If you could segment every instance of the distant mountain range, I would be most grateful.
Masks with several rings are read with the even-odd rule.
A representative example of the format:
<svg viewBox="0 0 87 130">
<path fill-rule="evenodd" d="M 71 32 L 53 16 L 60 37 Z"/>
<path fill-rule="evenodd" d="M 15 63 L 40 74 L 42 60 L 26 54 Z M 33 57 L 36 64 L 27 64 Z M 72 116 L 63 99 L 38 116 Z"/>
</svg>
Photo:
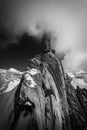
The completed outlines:
<svg viewBox="0 0 87 130">
<path fill-rule="evenodd" d="M 19 83 L 22 76 L 23 72 L 21 72 L 13 68 L 11 68 L 7 70 L 3 69 L 0 69 L 0 93 L 2 93 L 10 91 L 16 87 Z"/>
<path fill-rule="evenodd" d="M 76 89 L 76 86 L 79 86 L 81 88 L 87 88 L 87 72 L 83 71 L 78 71 L 80 72 L 67 72 L 68 75 L 71 79 L 71 83 Z"/>
<path fill-rule="evenodd" d="M 85 89 L 80 89 L 84 87 L 86 88 L 87 83 L 86 81 L 87 73 L 82 71 L 74 73 L 70 72 L 67 72 L 64 77 L 64 73 L 62 65 L 60 60 L 57 55 L 53 52 L 51 51 L 47 51 L 49 52 L 44 52 L 44 54 L 43 55 L 39 55 L 33 58 L 29 61 L 29 65 L 28 68 L 26 68 L 24 72 L 21 72 L 13 68 L 8 69 L 10 70 L 0 69 L 0 130 L 53 130 L 87 130 L 87 90 Z M 76 86 L 80 86 L 81 87 L 76 87 Z"/>
<path fill-rule="evenodd" d="M 0 87 L 2 86 L 4 87 L 0 88 L 0 94 L 1 93 L 10 91 L 16 87 L 20 82 L 22 76 L 24 72 L 22 72 L 16 69 L 12 68 L 11 68 L 7 70 L 3 69 L 0 69 Z M 87 72 L 81 71 L 77 72 L 67 72 L 66 75 L 67 73 L 69 77 L 72 85 L 73 85 L 74 88 L 77 88 L 78 85 L 80 88 L 86 88 L 87 90 Z"/>
</svg>

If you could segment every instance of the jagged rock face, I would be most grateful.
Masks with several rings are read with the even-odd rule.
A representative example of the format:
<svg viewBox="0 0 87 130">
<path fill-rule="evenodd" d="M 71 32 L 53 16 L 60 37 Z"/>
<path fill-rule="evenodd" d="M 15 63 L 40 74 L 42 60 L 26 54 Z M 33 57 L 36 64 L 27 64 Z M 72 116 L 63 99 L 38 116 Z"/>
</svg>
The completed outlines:
<svg viewBox="0 0 87 130">
<path fill-rule="evenodd" d="M 0 130 L 9 130 L 14 116 L 14 100 L 15 94 L 17 87 L 20 82 L 22 75 L 22 73 L 19 74 L 19 72 L 15 73 L 9 70 L 7 70 L 1 69 L 0 72 Z"/>
<path fill-rule="evenodd" d="M 29 61 L 29 65 L 24 73 L 17 75 L 17 72 L 15 76 L 15 80 L 17 78 L 21 80 L 16 84 L 16 85 L 11 88 L 9 84 L 11 80 L 14 76 L 13 75 L 11 79 L 7 78 L 8 74 L 9 73 L 5 72 L 3 77 L 3 73 L 0 73 L 1 77 L 0 79 L 1 83 L 0 90 L 0 130 L 20 130 L 18 129 L 25 130 L 82 130 L 86 130 L 87 116 L 86 117 L 87 109 L 86 111 L 87 105 L 87 91 L 79 88 L 75 89 L 71 84 L 69 79 L 64 77 L 64 74 L 62 66 L 60 61 L 56 55 L 52 52 L 47 51 L 47 52 L 37 56 Z M 4 86 L 4 83 L 7 85 L 7 86 Z M 3 78 L 4 80 L 1 79 Z"/>
<path fill-rule="evenodd" d="M 66 84 L 66 91 L 67 97 L 68 107 L 70 120 L 71 130 L 87 130 L 87 94 L 86 96 L 87 90 L 85 89 L 86 90 L 79 88 L 79 85 L 76 90 L 73 86 L 72 86 L 70 82 L 71 82 L 69 78 L 67 76 L 67 80 L 65 80 Z"/>
<path fill-rule="evenodd" d="M 24 120 L 19 117 L 21 116 L 22 114 L 24 118 L 29 117 L 29 119 L 28 128 L 26 128 L 25 121 L 23 122 L 23 126 L 25 126 L 25 129 L 32 129 L 45 130 L 45 129 L 50 130 L 54 130 L 52 129 L 58 130 L 56 129 L 62 130 L 64 125 L 65 130 L 66 129 L 68 129 L 68 125 L 66 125 L 66 117 L 68 117 L 68 109 L 66 97 L 64 80 L 61 66 L 60 62 L 57 58 L 57 56 L 50 52 L 48 53 L 46 53 L 46 55 L 34 58 L 30 63 L 31 68 L 27 68 L 29 69 L 23 74 L 22 78 L 15 95 L 15 100 L 14 105 L 15 103 L 14 113 L 17 113 L 14 120 L 12 128 L 15 127 L 15 129 L 24 129 L 23 127 L 21 128 L 21 121 Z M 18 117 L 18 125 L 16 125 L 17 119 Z M 33 115 L 33 123 L 32 120 L 32 113 Z M 53 62 L 53 63 L 51 62 L 52 60 Z M 27 113 L 26 111 L 27 108 Z M 17 109 L 18 107 L 18 111 Z M 32 127 L 31 125 L 32 123 Z"/>
<path fill-rule="evenodd" d="M 31 74 L 30 71 L 26 71 L 23 76 L 21 80 L 21 81 L 20 85 L 19 85 L 15 95 L 15 110 L 14 108 L 15 115 L 17 112 L 17 116 L 16 114 L 15 117 L 15 119 L 13 119 L 17 121 L 17 117 L 18 119 L 18 125 L 15 126 L 13 122 L 13 127 L 16 127 L 14 128 L 18 130 L 21 129 L 28 129 L 26 130 L 31 129 L 31 130 L 34 129 L 40 129 L 38 130 L 42 129 L 43 130 L 45 126 L 45 101 L 44 92 L 42 88 L 42 84 L 41 75 L 40 71 L 39 71 L 35 69 L 31 70 L 32 72 Z M 23 121 L 23 126 L 24 128 L 21 127 L 21 121 Z M 28 124 L 26 124 L 25 119 L 28 118 L 27 121 Z M 22 116 L 23 119 L 19 118 Z M 36 71 L 35 73 L 33 72 Z"/>
</svg>

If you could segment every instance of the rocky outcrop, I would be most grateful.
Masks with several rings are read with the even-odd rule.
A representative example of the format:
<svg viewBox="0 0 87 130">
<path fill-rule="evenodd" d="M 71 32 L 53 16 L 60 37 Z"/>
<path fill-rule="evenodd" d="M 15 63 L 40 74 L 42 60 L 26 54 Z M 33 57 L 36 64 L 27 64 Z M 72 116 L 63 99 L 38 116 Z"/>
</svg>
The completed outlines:
<svg viewBox="0 0 87 130">
<path fill-rule="evenodd" d="M 6 75 L 2 83 L 2 78 L 0 78 L 1 82 L 0 91 L 0 130 L 20 130 L 18 129 L 25 130 L 76 130 L 86 130 L 87 118 L 87 109 L 86 111 L 87 105 L 87 90 L 80 89 L 78 86 L 76 90 L 71 84 L 68 75 L 64 76 L 63 68 L 61 62 L 53 50 L 46 50 L 30 60 L 29 61 L 29 66 L 28 66 L 23 74 L 19 76 L 20 81 L 16 86 L 11 89 L 9 89 L 10 84 L 9 86 L 8 82 L 5 82 L 8 85 L 5 87 L 5 91 L 1 91 L 4 85 L 4 83 L 7 79 Z M 9 83 L 12 80 L 8 78 Z M 7 88 L 11 91 L 6 91 L 7 89 Z M 2 74 L 1 72 L 1 77 L 3 77 Z"/>
<path fill-rule="evenodd" d="M 87 110 L 87 104 L 86 106 L 87 102 L 86 104 L 87 98 L 87 94 L 86 96 L 87 90 L 85 89 L 78 88 L 80 87 L 78 85 L 76 89 L 71 85 L 71 81 L 69 76 L 67 74 L 67 78 L 65 80 L 66 86 L 66 90 L 67 98 L 68 106 L 70 121 L 71 129 L 74 130 L 86 130 L 87 128 L 87 112 L 86 108 Z"/>
</svg>

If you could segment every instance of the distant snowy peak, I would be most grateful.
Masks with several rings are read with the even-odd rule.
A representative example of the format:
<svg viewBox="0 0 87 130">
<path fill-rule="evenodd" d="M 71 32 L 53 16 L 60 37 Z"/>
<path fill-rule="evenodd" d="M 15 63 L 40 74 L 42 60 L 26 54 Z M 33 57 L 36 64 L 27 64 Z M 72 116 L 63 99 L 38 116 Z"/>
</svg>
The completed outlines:
<svg viewBox="0 0 87 130">
<path fill-rule="evenodd" d="M 87 72 L 86 72 L 82 70 L 75 72 L 66 72 L 69 76 L 73 78 L 77 76 L 80 76 L 87 75 Z"/>
<path fill-rule="evenodd" d="M 75 76 L 72 72 L 67 72 L 68 75 L 72 78 L 76 77 Z"/>
<path fill-rule="evenodd" d="M 22 72 L 14 68 L 11 68 L 7 70 L 5 69 L 0 69 L 0 73 L 6 73 L 7 71 L 10 72 L 19 74 L 23 74 L 25 72 Z"/>
<path fill-rule="evenodd" d="M 85 79 L 78 79 L 74 78 L 71 83 L 76 89 L 78 85 L 80 88 L 86 88 L 87 90 L 87 83 L 83 80 Z"/>
<path fill-rule="evenodd" d="M 76 86 L 78 86 L 82 88 L 87 88 L 87 72 L 81 70 L 77 72 L 67 72 L 68 76 L 71 78 L 72 78 L 71 84 L 76 88 Z"/>
<path fill-rule="evenodd" d="M 75 73 L 77 74 L 85 74 L 86 72 L 82 70 L 81 70 L 77 72 Z"/>
<path fill-rule="evenodd" d="M 0 69 L 0 94 L 11 91 L 16 87 L 17 87 L 17 86 L 20 82 L 22 76 L 24 72 L 21 72 L 13 68 L 11 68 L 7 70 L 5 69 Z"/>
<path fill-rule="evenodd" d="M 0 73 L 6 73 L 7 71 L 8 70 L 2 69 L 0 69 Z"/>
<path fill-rule="evenodd" d="M 18 69 L 10 68 L 8 71 L 15 73 L 23 74 L 23 72 L 16 70 Z"/>
</svg>

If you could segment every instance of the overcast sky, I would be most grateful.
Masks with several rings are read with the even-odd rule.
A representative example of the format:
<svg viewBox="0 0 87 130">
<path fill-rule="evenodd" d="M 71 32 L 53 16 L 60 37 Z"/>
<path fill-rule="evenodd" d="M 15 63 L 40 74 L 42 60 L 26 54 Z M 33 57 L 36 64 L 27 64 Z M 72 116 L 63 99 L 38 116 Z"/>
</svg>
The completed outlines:
<svg viewBox="0 0 87 130">
<path fill-rule="evenodd" d="M 44 31 L 49 32 L 51 32 L 52 36 L 52 40 L 51 43 L 52 47 L 56 50 L 57 54 L 59 52 L 66 54 L 63 63 L 64 67 L 66 71 L 74 71 L 83 70 L 87 71 L 87 1 L 85 0 L 1 0 L 0 3 L 0 48 L 6 49 L 7 46 L 14 43 L 17 44 L 16 34 L 17 35 L 19 35 L 26 31 L 30 34 L 28 35 L 34 35 L 38 37 L 42 35 Z M 4 63 L 3 64 L 5 67 Z"/>
</svg>

